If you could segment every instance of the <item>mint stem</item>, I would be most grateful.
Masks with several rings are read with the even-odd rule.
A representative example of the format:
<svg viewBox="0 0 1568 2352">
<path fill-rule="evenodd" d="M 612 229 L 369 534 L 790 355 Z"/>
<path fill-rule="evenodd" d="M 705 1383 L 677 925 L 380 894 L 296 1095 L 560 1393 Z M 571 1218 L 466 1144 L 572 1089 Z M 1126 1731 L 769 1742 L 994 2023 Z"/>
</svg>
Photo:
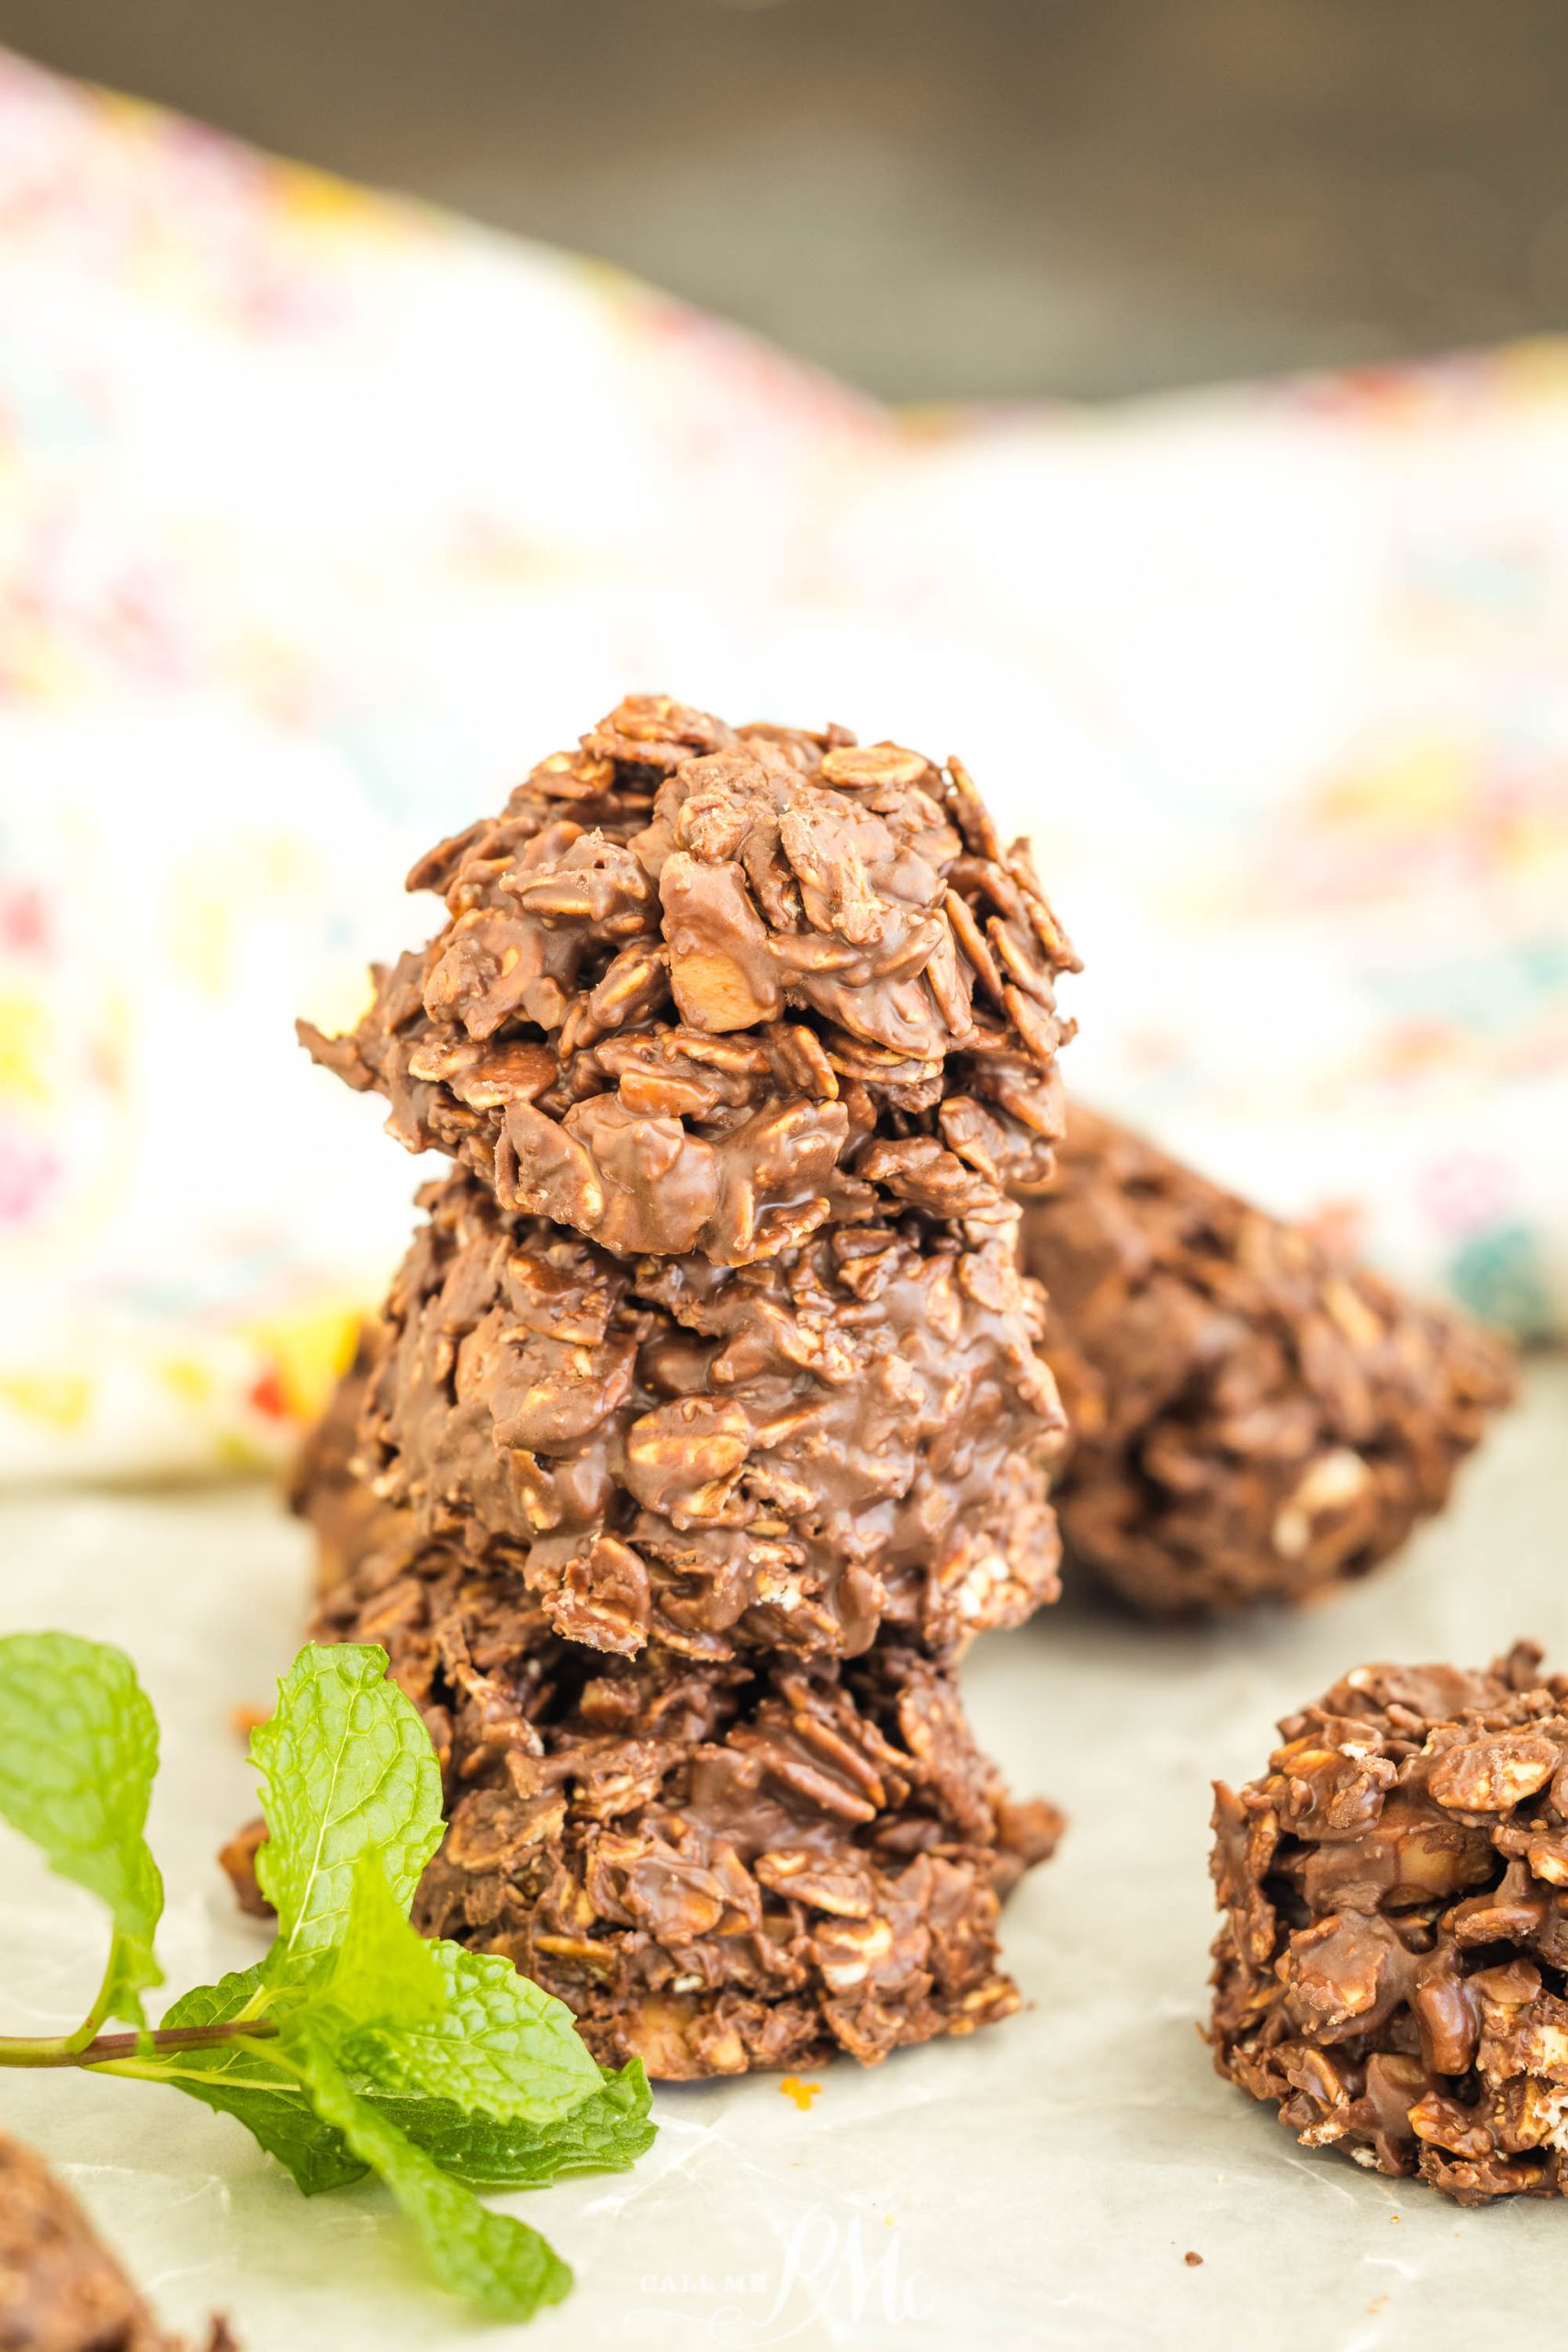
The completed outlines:
<svg viewBox="0 0 1568 2352">
<path fill-rule="evenodd" d="M 67 2040 L 67 2047 L 84 2050 L 96 2036 L 107 2017 L 115 1984 L 121 1940 L 117 1933 L 112 1939 L 99 1990 L 85 2019 Z"/>
<path fill-rule="evenodd" d="M 277 2027 L 265 2018 L 186 2028 L 98 2035 L 85 2045 L 73 2048 L 74 2037 L 0 2037 L 0 2068 L 73 2067 L 83 2068 L 159 2052 L 220 2045 L 238 2039 L 263 2039 L 276 2036 Z"/>
</svg>

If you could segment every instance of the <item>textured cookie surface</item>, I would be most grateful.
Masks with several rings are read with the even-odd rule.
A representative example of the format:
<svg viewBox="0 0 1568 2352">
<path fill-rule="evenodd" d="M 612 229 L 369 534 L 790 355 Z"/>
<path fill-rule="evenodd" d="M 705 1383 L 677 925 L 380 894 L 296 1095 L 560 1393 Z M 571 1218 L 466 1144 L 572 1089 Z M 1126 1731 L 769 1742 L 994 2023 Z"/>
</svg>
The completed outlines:
<svg viewBox="0 0 1568 2352">
<path fill-rule="evenodd" d="M 1236 1606 L 1269 1595 L 1297 1601 L 1372 1569 L 1447 1499 L 1456 1468 L 1512 1391 L 1506 1348 L 1458 1316 L 1410 1303 L 1377 1276 L 1337 1261 L 1303 1229 L 1267 1216 L 1136 1136 L 1074 1102 L 1052 1193 L 1024 1206 L 1024 1262 L 1051 1295 L 1047 1351 L 1073 1430 L 1072 1453 L 1055 1498 L 1067 1548 L 1135 1604 L 1161 1611 Z"/>
<path fill-rule="evenodd" d="M 1280 1728 L 1283 1741 L 1264 1775 L 1237 1792 L 1217 1789 L 1213 1873 L 1225 1920 L 1216 1945 L 1212 2038 L 1217 2070 L 1278 2111 L 1307 2146 L 1338 2145 L 1365 2165 L 1396 2176 L 1413 2174 L 1467 2205 L 1513 2194 L 1560 2195 L 1568 2176 L 1568 1679 L 1541 1676 L 1540 1652 L 1524 1644 L 1483 1674 L 1443 1665 L 1360 1667 Z"/>
<path fill-rule="evenodd" d="M 1022 848 L 1004 849 L 964 770 L 889 744 L 858 748 L 844 731 L 732 727 L 660 697 L 637 697 L 528 776 L 501 815 L 441 845 L 414 868 L 410 886 L 442 892 L 448 920 L 426 948 L 378 973 L 374 1003 L 355 1032 L 331 1040 L 302 1025 L 310 1049 L 353 1085 L 387 1095 L 390 1130 L 412 1149 L 440 1147 L 477 1170 L 504 1208 L 573 1227 L 618 1254 L 701 1254 L 730 1265 L 761 1260 L 819 1228 L 911 1204 L 939 1216 L 1008 1224 L 1007 1187 L 1043 1181 L 1059 1120 L 1054 980 L 1075 963 Z"/>
<path fill-rule="evenodd" d="M 522 1578 L 560 1635 L 631 1656 L 651 1639 L 695 1657 L 724 1657 L 738 1647 L 858 1653 L 886 1623 L 941 1651 L 983 1629 L 1016 1623 L 1055 1593 L 1056 1536 L 1045 1486 L 1064 1426 L 1049 1373 L 1037 1354 L 1044 1301 L 1018 1270 L 1010 1237 L 982 1227 L 976 1240 L 918 1216 L 826 1229 L 760 1263 L 729 1269 L 699 1257 L 619 1261 L 570 1229 L 502 1215 L 476 1179 L 459 1174 L 421 1196 L 428 1213 L 369 1343 L 375 1368 L 357 1384 L 357 1422 L 346 1443 L 371 1494 L 410 1510 L 417 1531 Z M 324 1462 L 306 1483 L 316 1515 L 349 1484 Z"/>
<path fill-rule="evenodd" d="M 358 1567 L 336 1562 L 317 1635 L 383 1643 L 396 1677 L 423 1710 L 444 1768 L 449 1826 L 415 1903 L 419 1925 L 477 1948 L 500 1951 L 574 2008 L 590 2046 L 606 2062 L 638 2054 L 662 2078 L 818 2064 L 840 2050 L 873 2064 L 898 2046 L 971 2030 L 1016 2008 L 1019 1996 L 997 1958 L 998 1904 L 1021 1871 L 1051 1851 L 1061 1819 L 1048 1804 L 1013 1802 L 974 1741 L 953 1679 L 916 1652 L 883 1642 L 857 1661 L 697 1663 L 660 1648 L 632 1663 L 556 1640 L 513 1576 L 495 1577 L 439 1551 L 400 1548 L 382 1512 L 378 1541 Z M 245 1894 L 254 1837 L 225 1857 Z"/>
</svg>

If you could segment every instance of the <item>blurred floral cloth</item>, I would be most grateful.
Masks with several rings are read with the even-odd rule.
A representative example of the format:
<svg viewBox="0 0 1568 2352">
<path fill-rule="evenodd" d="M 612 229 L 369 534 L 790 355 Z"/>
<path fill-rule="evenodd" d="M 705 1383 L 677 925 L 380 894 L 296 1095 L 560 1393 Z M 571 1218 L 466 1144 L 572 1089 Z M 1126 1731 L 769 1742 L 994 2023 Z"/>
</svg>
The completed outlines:
<svg viewBox="0 0 1568 2352">
<path fill-rule="evenodd" d="M 1277 1208 L 1325 1219 L 1403 1279 L 1539 1336 L 1568 1321 L 1568 350 L 1557 346 L 1105 412 L 960 410 L 902 418 L 620 276 L 257 155 L 170 116 L 0 58 L 0 1476 L 163 1475 L 272 1458 L 319 1401 L 402 1244 L 419 1166 L 386 1148 L 373 1109 L 304 1063 L 290 1018 L 352 1019 L 367 958 L 415 942 L 433 921 L 397 889 L 413 853 L 501 799 L 519 773 L 631 690 L 962 752 L 1008 826 L 1027 831 L 1088 962 L 1069 1070 L 1079 1089 Z"/>
</svg>

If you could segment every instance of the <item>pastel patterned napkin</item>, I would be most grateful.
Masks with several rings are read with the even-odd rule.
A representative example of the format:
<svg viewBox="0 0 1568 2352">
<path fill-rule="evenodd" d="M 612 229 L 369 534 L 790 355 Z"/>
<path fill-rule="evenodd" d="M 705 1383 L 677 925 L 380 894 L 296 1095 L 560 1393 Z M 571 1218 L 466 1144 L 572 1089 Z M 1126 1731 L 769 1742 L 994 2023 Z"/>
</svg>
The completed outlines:
<svg viewBox="0 0 1568 2352">
<path fill-rule="evenodd" d="M 1080 1087 L 1280 1209 L 1331 1217 L 1401 1276 L 1537 1333 L 1568 1317 L 1568 364 L 1557 348 L 1116 412 L 897 416 L 615 274 L 263 158 L 167 115 L 0 58 L 0 1476 L 172 1474 L 273 1458 L 316 1404 L 400 1249 L 419 1170 L 376 1134 L 376 1112 L 304 1064 L 290 1018 L 351 1019 L 367 959 L 419 939 L 427 918 L 396 886 L 415 851 L 500 799 L 519 771 L 632 689 L 963 752 L 1006 822 L 1035 833 L 1044 871 L 1089 958 L 1070 1066 Z"/>
</svg>

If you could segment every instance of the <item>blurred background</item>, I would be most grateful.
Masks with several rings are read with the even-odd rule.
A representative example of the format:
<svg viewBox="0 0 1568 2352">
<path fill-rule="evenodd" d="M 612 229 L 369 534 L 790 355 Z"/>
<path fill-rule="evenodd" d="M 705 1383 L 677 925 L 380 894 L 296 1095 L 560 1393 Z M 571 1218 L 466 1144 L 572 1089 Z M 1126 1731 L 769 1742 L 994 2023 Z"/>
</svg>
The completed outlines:
<svg viewBox="0 0 1568 2352">
<path fill-rule="evenodd" d="M 0 0 L 0 38 L 47 63 L 157 99 L 278 153 L 426 197 L 510 230 L 610 260 L 891 400 L 1096 398 L 1222 378 L 1374 361 L 1515 337 L 1568 320 L 1568 188 L 1562 139 L 1568 85 L 1568 14 L 1553 0 Z"/>
<path fill-rule="evenodd" d="M 418 942 L 435 919 L 399 893 L 408 863 L 632 690 L 963 753 L 1007 827 L 1026 833 L 1086 959 L 1068 1083 L 1280 1212 L 1318 1218 L 1407 1283 L 1547 1340 L 1568 1321 L 1568 11 L 1541 0 L 0 0 L 0 1476 L 170 1474 L 276 1460 L 311 1413 L 400 1248 L 418 1170 L 378 1134 L 377 1111 L 304 1063 L 290 1020 L 352 1021 L 367 962 Z"/>
</svg>

